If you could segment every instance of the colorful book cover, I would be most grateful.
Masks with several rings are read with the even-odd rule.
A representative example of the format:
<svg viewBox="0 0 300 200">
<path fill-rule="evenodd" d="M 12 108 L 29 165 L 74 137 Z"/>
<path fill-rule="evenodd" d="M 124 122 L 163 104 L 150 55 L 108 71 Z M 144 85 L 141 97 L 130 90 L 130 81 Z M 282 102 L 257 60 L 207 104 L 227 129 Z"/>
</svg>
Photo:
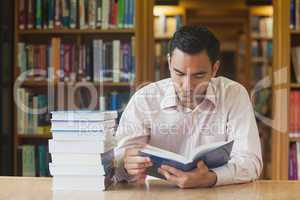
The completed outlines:
<svg viewBox="0 0 300 200">
<path fill-rule="evenodd" d="M 77 20 L 77 1 L 75 0 L 69 0 L 71 1 L 70 4 L 70 28 L 76 28 L 77 22 L 76 24 Z"/>
<path fill-rule="evenodd" d="M 35 25 L 36 29 L 41 29 L 42 27 L 42 0 L 35 0 Z"/>
<path fill-rule="evenodd" d="M 19 28 L 20 30 L 24 30 L 26 27 L 26 4 L 27 4 L 26 0 L 20 0 L 19 3 Z"/>
<path fill-rule="evenodd" d="M 27 23 L 28 23 L 27 26 L 28 29 L 32 29 L 34 26 L 34 0 L 28 0 L 28 8 Z"/>
</svg>

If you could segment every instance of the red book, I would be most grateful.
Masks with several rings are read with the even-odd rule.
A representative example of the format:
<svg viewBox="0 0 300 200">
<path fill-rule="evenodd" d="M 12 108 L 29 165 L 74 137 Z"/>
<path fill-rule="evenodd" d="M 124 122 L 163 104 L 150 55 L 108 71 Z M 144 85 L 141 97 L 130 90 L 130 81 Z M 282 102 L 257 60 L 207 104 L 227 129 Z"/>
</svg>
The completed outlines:
<svg viewBox="0 0 300 200">
<path fill-rule="evenodd" d="M 299 103 L 297 103 L 297 99 L 299 99 L 299 95 L 298 92 L 294 91 L 293 90 L 290 94 L 289 101 L 290 105 L 289 114 L 289 131 L 293 133 L 297 132 L 298 130 L 299 123 L 297 122 L 297 118 L 299 117 L 297 113 L 299 109 Z"/>
<path fill-rule="evenodd" d="M 26 27 L 26 7 L 27 3 L 26 0 L 20 0 L 19 3 L 19 17 L 18 15 L 19 23 L 19 28 L 20 30 L 24 30 Z"/>
<path fill-rule="evenodd" d="M 71 54 L 71 45 L 69 44 L 65 44 L 64 47 L 64 75 L 67 80 L 70 76 L 71 70 L 70 64 Z"/>
<path fill-rule="evenodd" d="M 118 5 L 117 1 L 114 0 L 112 7 L 112 13 L 111 17 L 112 15 L 112 19 L 111 21 L 112 25 L 114 28 L 117 27 L 118 10 Z"/>
</svg>

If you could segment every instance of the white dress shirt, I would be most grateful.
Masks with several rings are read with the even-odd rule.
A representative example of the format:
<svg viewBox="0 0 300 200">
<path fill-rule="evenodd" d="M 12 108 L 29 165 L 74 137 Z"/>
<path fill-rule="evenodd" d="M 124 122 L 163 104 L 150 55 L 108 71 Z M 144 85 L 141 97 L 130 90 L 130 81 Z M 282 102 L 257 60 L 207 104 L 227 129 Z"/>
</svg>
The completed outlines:
<svg viewBox="0 0 300 200">
<path fill-rule="evenodd" d="M 258 178 L 262 170 L 263 166 L 261 152 L 261 146 L 257 127 L 252 105 L 246 90 L 242 85 L 238 83 L 223 77 L 212 78 L 208 86 L 204 100 L 193 110 L 182 107 L 178 102 L 174 87 L 170 78 L 155 82 L 150 84 L 137 91 L 130 100 L 121 117 L 118 129 L 116 134 L 118 141 L 118 147 L 116 150 L 117 165 L 116 176 L 118 180 L 125 179 L 129 180 L 130 176 L 126 175 L 122 161 L 124 150 L 129 147 L 139 143 L 145 143 L 186 156 L 192 153 L 195 148 L 201 145 L 214 142 L 234 140 L 234 144 L 231 153 L 230 160 L 226 165 L 212 169 L 217 174 L 217 181 L 216 185 L 222 185 L 252 181 Z"/>
</svg>

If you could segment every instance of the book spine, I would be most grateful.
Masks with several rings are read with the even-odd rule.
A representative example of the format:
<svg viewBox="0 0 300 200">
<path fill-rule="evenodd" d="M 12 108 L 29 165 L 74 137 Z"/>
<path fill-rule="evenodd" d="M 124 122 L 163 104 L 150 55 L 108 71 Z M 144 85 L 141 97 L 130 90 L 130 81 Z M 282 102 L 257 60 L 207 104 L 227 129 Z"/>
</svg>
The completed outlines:
<svg viewBox="0 0 300 200">
<path fill-rule="evenodd" d="M 102 29 L 108 29 L 109 27 L 109 8 L 110 8 L 109 4 L 109 0 L 102 0 Z"/>
<path fill-rule="evenodd" d="M 40 177 L 47 176 L 47 172 L 46 165 L 47 165 L 46 160 L 47 162 L 46 157 L 46 149 L 44 145 L 39 145 L 38 148 L 38 156 L 39 170 L 38 168 L 39 172 L 39 175 Z"/>
<path fill-rule="evenodd" d="M 97 0 L 96 15 L 96 26 L 97 28 L 101 28 L 102 24 L 102 0 Z"/>
<path fill-rule="evenodd" d="M 120 41 L 118 40 L 114 40 L 113 43 L 113 82 L 120 82 L 120 56 L 121 58 L 120 53 Z"/>
<path fill-rule="evenodd" d="M 93 76 L 92 60 L 92 56 L 93 57 L 91 53 L 91 46 L 92 45 L 88 44 L 86 46 L 86 76 L 87 74 L 86 79 L 88 80 L 92 80 Z"/>
<path fill-rule="evenodd" d="M 18 15 L 19 21 L 19 28 L 20 30 L 24 30 L 26 27 L 26 3 L 28 3 L 24 0 L 20 0 L 19 3 L 19 17 Z"/>
<path fill-rule="evenodd" d="M 47 0 L 48 2 L 48 27 L 49 29 L 53 29 L 54 27 L 54 21 L 55 5 L 55 0 Z"/>
<path fill-rule="evenodd" d="M 64 47 L 64 80 L 67 81 L 68 81 L 70 76 L 71 70 L 70 62 L 71 58 L 71 47 L 72 49 L 71 45 L 67 44 L 65 44 Z"/>
<path fill-rule="evenodd" d="M 60 68 L 60 49 L 61 43 L 60 38 L 52 38 L 51 47 L 51 61 L 53 72 L 54 73 L 53 76 L 54 80 L 56 80 L 58 76 Z"/>
<path fill-rule="evenodd" d="M 59 72 L 60 70 L 59 77 L 60 75 L 60 80 L 64 81 L 63 80 L 65 75 L 64 72 L 65 67 L 64 64 L 65 64 L 64 59 L 65 58 L 64 53 L 65 44 L 61 44 L 60 47 L 60 68 Z"/>
<path fill-rule="evenodd" d="M 61 26 L 61 1 L 63 0 L 55 0 L 55 7 L 54 22 L 55 28 L 60 28 Z"/>
<path fill-rule="evenodd" d="M 75 27 L 76 29 L 77 15 L 77 1 L 75 0 L 71 0 L 70 5 L 70 28 L 74 29 Z"/>
<path fill-rule="evenodd" d="M 34 176 L 36 175 L 35 164 L 35 153 L 34 146 L 30 145 L 23 145 L 22 150 L 22 163 L 23 167 L 22 174 L 24 176 Z"/>
<path fill-rule="evenodd" d="M 35 0 L 35 11 L 36 15 L 35 20 L 35 25 L 36 29 L 41 29 L 42 27 L 42 0 Z"/>
<path fill-rule="evenodd" d="M 85 14 L 86 16 L 85 9 L 85 1 L 83 0 L 79 0 L 79 25 L 80 29 L 84 29 L 86 28 L 85 17 L 86 19 Z"/>
<path fill-rule="evenodd" d="M 89 28 L 94 29 L 96 28 L 96 0 L 89 0 L 88 3 L 88 20 Z"/>
<path fill-rule="evenodd" d="M 128 18 L 129 18 L 128 22 L 128 26 L 129 28 L 133 28 L 134 26 L 134 9 L 135 3 L 134 5 L 134 0 L 129 0 L 129 14 Z"/>
<path fill-rule="evenodd" d="M 69 28 L 70 26 L 70 0 L 62 0 L 62 24 L 64 28 Z"/>
<path fill-rule="evenodd" d="M 116 28 L 118 24 L 117 25 L 118 15 L 118 3 L 116 1 L 112 0 L 111 5 L 111 28 Z"/>
<path fill-rule="evenodd" d="M 28 12 L 27 19 L 28 17 L 27 22 L 27 27 L 28 29 L 32 29 L 34 25 L 34 0 L 28 0 Z"/>
<path fill-rule="evenodd" d="M 120 28 L 124 28 L 124 0 L 119 0 L 118 3 L 118 20 L 117 27 Z"/>
</svg>

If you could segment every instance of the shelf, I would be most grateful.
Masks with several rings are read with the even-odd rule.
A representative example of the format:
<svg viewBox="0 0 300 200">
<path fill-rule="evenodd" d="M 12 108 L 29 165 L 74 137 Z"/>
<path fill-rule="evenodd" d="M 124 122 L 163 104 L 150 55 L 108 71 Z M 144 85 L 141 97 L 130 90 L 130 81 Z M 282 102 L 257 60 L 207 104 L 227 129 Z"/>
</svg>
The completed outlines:
<svg viewBox="0 0 300 200">
<path fill-rule="evenodd" d="M 18 134 L 17 137 L 18 135 L 18 139 L 24 140 L 25 139 L 34 139 L 38 140 L 45 139 L 51 139 L 52 137 L 52 135 L 50 134 L 40 134 L 42 135 L 36 134 Z"/>
<path fill-rule="evenodd" d="M 271 40 L 274 39 L 270 36 L 258 35 L 253 35 L 252 34 L 251 39 L 256 40 Z"/>
<path fill-rule="evenodd" d="M 292 142 L 300 142 L 300 136 L 298 137 L 289 137 L 289 141 Z"/>
<path fill-rule="evenodd" d="M 291 29 L 290 32 L 292 35 L 299 35 L 300 33 L 300 29 L 295 29 L 297 30 Z"/>
<path fill-rule="evenodd" d="M 171 37 L 167 36 L 161 36 L 159 37 L 155 37 L 155 41 L 167 41 L 171 39 Z"/>
<path fill-rule="evenodd" d="M 119 88 L 117 87 L 124 88 L 130 88 L 134 85 L 127 82 L 120 82 L 116 83 L 112 82 L 88 82 L 87 80 L 87 83 L 91 83 L 95 85 L 96 86 L 110 87 L 114 87 Z M 46 80 L 25 80 L 21 85 L 21 87 L 28 88 L 43 87 L 47 87 L 50 82 L 49 82 Z M 70 84 L 70 85 L 78 83 L 79 82 L 65 82 L 61 81 L 63 82 L 56 82 L 55 85 L 59 84 L 57 83 L 64 84 Z M 51 83 L 52 85 L 53 83 L 53 82 Z M 84 82 L 83 80 L 82 82 Z"/>
<path fill-rule="evenodd" d="M 135 29 L 107 29 L 103 30 L 99 29 L 61 29 L 59 30 L 51 29 L 44 30 L 40 29 L 42 30 L 19 30 L 19 34 L 24 35 L 29 35 L 33 34 L 37 35 L 42 34 L 81 34 L 133 34 L 135 33 Z"/>
<path fill-rule="evenodd" d="M 298 83 L 291 83 L 290 86 L 290 88 L 295 89 L 300 89 L 300 84 Z"/>
<path fill-rule="evenodd" d="M 251 62 L 254 63 L 268 63 L 268 59 L 267 59 L 263 57 L 252 57 Z"/>
</svg>

